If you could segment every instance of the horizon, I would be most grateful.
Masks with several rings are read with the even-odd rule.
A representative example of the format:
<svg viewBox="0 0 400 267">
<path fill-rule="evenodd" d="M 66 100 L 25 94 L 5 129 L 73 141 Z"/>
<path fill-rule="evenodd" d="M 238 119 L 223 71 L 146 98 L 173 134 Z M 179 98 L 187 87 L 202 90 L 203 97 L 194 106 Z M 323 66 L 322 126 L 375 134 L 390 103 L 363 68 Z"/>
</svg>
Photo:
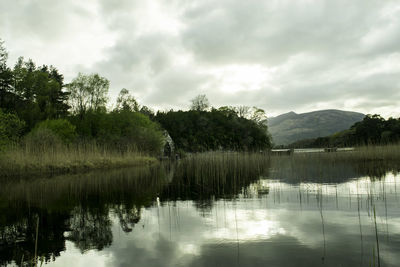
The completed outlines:
<svg viewBox="0 0 400 267">
<path fill-rule="evenodd" d="M 66 84 L 80 73 L 98 73 L 111 81 L 109 96 L 113 104 L 121 88 L 127 88 L 140 103 L 159 111 L 174 109 L 188 110 L 191 99 L 200 94 L 206 94 L 212 106 L 256 106 L 265 110 L 268 117 L 274 117 L 292 110 L 298 114 L 321 110 L 333 109 L 380 115 L 385 118 L 400 116 L 400 3 L 395 1 L 357 0 L 350 3 L 345 1 L 291 1 L 269 2 L 249 1 L 245 3 L 229 0 L 216 2 L 176 0 L 168 3 L 161 1 L 146 2 L 126 1 L 116 3 L 105 0 L 93 0 L 82 2 L 70 1 L 56 2 L 48 0 L 36 1 L 15 1 L 8 0 L 0 2 L 0 35 L 9 54 L 8 65 L 12 68 L 19 56 L 30 58 L 38 65 L 54 65 L 64 75 Z"/>
</svg>

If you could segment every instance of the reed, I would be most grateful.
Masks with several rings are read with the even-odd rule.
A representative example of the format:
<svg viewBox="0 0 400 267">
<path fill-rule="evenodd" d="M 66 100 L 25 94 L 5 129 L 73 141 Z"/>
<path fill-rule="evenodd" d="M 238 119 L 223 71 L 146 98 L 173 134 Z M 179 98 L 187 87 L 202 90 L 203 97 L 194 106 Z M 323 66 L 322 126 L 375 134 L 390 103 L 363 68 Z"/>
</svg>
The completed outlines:
<svg viewBox="0 0 400 267">
<path fill-rule="evenodd" d="M 322 181 L 326 183 L 332 183 L 343 182 L 357 177 L 368 176 L 374 179 L 381 179 L 389 172 L 400 173 L 400 144 L 383 146 L 373 146 L 357 147 L 354 151 L 338 152 L 293 153 L 292 155 L 271 155 L 272 178 L 279 179 L 289 183 L 310 182 L 318 182 Z"/>
<path fill-rule="evenodd" d="M 252 182 L 257 180 L 262 175 L 266 175 L 269 168 L 269 155 L 258 153 L 230 152 L 210 152 L 206 153 L 191 154 L 179 162 L 175 172 L 173 181 L 164 196 L 171 199 L 178 198 L 182 199 L 191 198 L 208 200 L 212 198 L 218 199 L 222 197 L 227 198 L 231 198 L 236 197 L 238 193 L 243 193 L 240 191 Z"/>
<path fill-rule="evenodd" d="M 386 160 L 384 161 L 391 160 L 400 160 L 400 143 L 395 144 L 383 145 L 376 145 L 356 147 L 353 151 L 342 152 L 324 153 L 304 153 L 300 155 L 314 156 L 316 155 L 320 158 L 324 158 L 332 160 L 355 160 L 359 161 L 362 160 L 367 161 Z"/>
<path fill-rule="evenodd" d="M 38 147 L 28 144 L 22 145 L 16 145 L 10 148 L 6 151 L 0 154 L 0 177 L 14 177 L 39 176 L 66 173 L 74 173 L 94 169 L 104 169 L 120 167 L 147 165 L 156 162 L 156 159 L 147 155 L 141 153 L 133 149 L 128 149 L 121 151 L 93 143 L 83 144 L 61 145 L 42 146 Z"/>
</svg>

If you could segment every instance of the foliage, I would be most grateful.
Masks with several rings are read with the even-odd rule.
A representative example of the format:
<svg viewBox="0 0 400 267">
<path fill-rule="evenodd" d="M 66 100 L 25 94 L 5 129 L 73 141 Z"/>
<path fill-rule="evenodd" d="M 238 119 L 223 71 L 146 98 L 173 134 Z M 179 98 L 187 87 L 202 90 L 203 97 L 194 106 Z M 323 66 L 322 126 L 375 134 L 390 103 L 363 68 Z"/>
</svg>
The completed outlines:
<svg viewBox="0 0 400 267">
<path fill-rule="evenodd" d="M 51 130 L 47 128 L 35 128 L 35 129 L 25 136 L 24 142 L 26 149 L 27 149 L 32 153 L 43 153 L 46 151 L 51 150 L 58 149 L 61 147 L 62 143 L 61 139 Z"/>
<path fill-rule="evenodd" d="M 54 120 L 46 120 L 39 123 L 36 128 L 39 129 L 47 129 L 51 131 L 65 143 L 69 143 L 73 141 L 76 137 L 76 133 L 75 126 L 71 124 L 68 120 L 64 119 L 58 119 Z"/>
<path fill-rule="evenodd" d="M 39 67 L 31 60 L 25 61 L 21 56 L 12 70 L 3 64 L 0 76 L 0 108 L 8 112 L 13 112 L 17 114 L 19 118 L 26 122 L 27 132 L 39 121 L 47 119 L 51 119 L 63 117 L 67 115 L 68 105 L 65 103 L 69 95 L 61 89 L 63 89 L 63 77 L 55 67 L 44 65 Z"/>
<path fill-rule="evenodd" d="M 290 147 L 327 147 L 331 146 L 336 147 L 370 145 L 375 145 L 395 143 L 400 141 L 400 119 L 389 118 L 387 121 L 379 115 L 375 114 L 376 115 L 366 115 L 362 121 L 356 123 L 347 130 L 342 131 L 329 136 L 312 139 L 301 140 L 290 145 Z"/>
<path fill-rule="evenodd" d="M 23 121 L 20 120 L 15 114 L 11 114 L 3 113 L 0 108 L 0 150 L 4 149 L 5 147 L 11 143 L 16 142 L 18 141 L 22 133 L 23 129 L 25 125 Z"/>
<path fill-rule="evenodd" d="M 9 87 L 11 83 L 12 74 L 10 69 L 7 66 L 8 53 L 5 48 L 4 46 L 4 42 L 0 39 L 0 106 L 3 101 L 3 98 L 5 93 Z"/>
<path fill-rule="evenodd" d="M 187 112 L 181 111 L 155 114 L 151 108 L 145 106 L 141 107 L 127 89 L 121 89 L 113 111 L 106 111 L 107 99 L 110 82 L 105 78 L 96 73 L 88 75 L 80 73 L 68 84 L 64 86 L 64 78 L 55 67 L 46 65 L 38 66 L 31 60 L 25 61 L 22 57 L 18 59 L 13 69 L 7 67 L 7 51 L 0 39 L 0 107 L 7 113 L 15 113 L 20 127 L 15 127 L 15 131 L 21 131 L 24 124 L 23 133 L 15 133 L 11 139 L 26 134 L 25 147 L 35 149 L 36 142 L 39 150 L 54 149 L 67 143 L 71 146 L 94 143 L 108 149 L 122 153 L 133 150 L 154 154 L 159 154 L 165 142 L 163 131 L 159 123 L 168 131 L 175 142 L 179 151 L 199 151 L 224 149 L 229 150 L 256 150 L 270 147 L 271 143 L 266 127 L 263 122 L 266 114 L 263 110 L 253 107 L 210 109 L 210 103 L 205 95 L 199 95 L 192 100 L 191 110 Z M 2 125 L 2 135 L 11 136 Z"/>
<path fill-rule="evenodd" d="M 192 99 L 191 102 L 192 103 L 190 109 L 192 110 L 199 111 L 203 111 L 207 110 L 210 106 L 209 100 L 207 99 L 206 95 L 202 94 L 204 95 L 199 95 Z"/>
<path fill-rule="evenodd" d="M 6 64 L 6 62 L 8 58 L 8 53 L 4 45 L 4 42 L 1 38 L 0 40 L 0 66 L 5 66 Z"/>
<path fill-rule="evenodd" d="M 162 132 L 158 124 L 152 121 L 146 116 L 138 112 L 134 112 L 127 110 L 108 112 L 88 112 L 82 116 L 74 116 L 70 118 L 71 123 L 75 125 L 79 136 L 84 139 L 93 139 L 102 144 L 124 151 L 129 148 L 133 148 L 152 153 L 157 153 L 161 151 L 163 139 Z"/>
<path fill-rule="evenodd" d="M 238 117 L 243 118 L 247 118 L 245 119 L 251 120 L 259 124 L 264 124 L 267 119 L 267 117 L 264 110 L 260 108 L 253 106 L 254 107 L 244 106 L 240 106 L 236 107 L 232 106 L 224 106 L 219 108 L 220 111 L 231 113 L 235 113 Z"/>
<path fill-rule="evenodd" d="M 69 102 L 71 106 L 71 109 L 74 114 L 84 114 L 88 111 L 104 111 L 106 110 L 105 106 L 107 102 L 107 95 L 109 88 L 109 82 L 106 78 L 102 77 L 98 74 L 85 75 L 80 72 L 77 77 L 73 79 L 71 83 L 67 85 L 68 92 L 70 93 Z"/>
<path fill-rule="evenodd" d="M 142 106 L 140 109 L 140 113 L 141 113 L 147 116 L 152 120 L 154 119 L 155 115 L 154 110 L 153 110 L 150 108 L 146 106 Z"/>
<path fill-rule="evenodd" d="M 138 103 L 132 95 L 131 96 L 129 92 L 127 89 L 123 88 L 120 92 L 116 102 L 116 109 L 114 110 L 119 111 L 123 110 L 126 111 L 131 111 L 138 112 L 139 110 L 139 105 Z"/>
<path fill-rule="evenodd" d="M 268 148 L 272 145 L 267 133 L 267 129 L 265 125 L 261 125 L 251 120 L 244 118 L 238 117 L 236 113 L 228 109 L 217 110 L 213 108 L 210 112 L 193 110 L 187 111 L 180 111 L 158 112 L 155 119 L 167 130 L 174 141 L 178 149 L 182 149 L 186 151 L 190 151 L 227 150 L 256 150 Z"/>
</svg>

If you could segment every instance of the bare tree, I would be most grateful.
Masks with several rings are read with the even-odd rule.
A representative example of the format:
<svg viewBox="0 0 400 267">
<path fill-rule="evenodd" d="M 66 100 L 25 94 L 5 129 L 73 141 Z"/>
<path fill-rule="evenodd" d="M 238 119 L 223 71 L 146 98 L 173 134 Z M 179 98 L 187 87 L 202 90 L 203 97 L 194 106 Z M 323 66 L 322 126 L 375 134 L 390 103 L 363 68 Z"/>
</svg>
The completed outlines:
<svg viewBox="0 0 400 267">
<path fill-rule="evenodd" d="M 244 118 L 248 118 L 250 113 L 250 107 L 246 106 L 239 106 L 235 108 L 235 110 L 238 116 Z"/>
<path fill-rule="evenodd" d="M 0 41 L 0 68 L 6 67 L 6 65 L 8 57 L 8 53 L 4 45 L 4 42 L 1 38 Z"/>
<path fill-rule="evenodd" d="M 254 106 L 252 107 L 244 106 L 240 106 L 234 108 L 238 116 L 244 118 L 255 121 L 256 123 L 260 124 L 264 122 L 267 118 L 267 117 L 264 110 L 260 108 Z"/>
<path fill-rule="evenodd" d="M 199 111 L 203 111 L 207 110 L 210 106 L 209 100 L 207 98 L 205 94 L 203 94 L 197 96 L 191 100 L 192 104 L 190 109 L 193 110 Z"/>
</svg>

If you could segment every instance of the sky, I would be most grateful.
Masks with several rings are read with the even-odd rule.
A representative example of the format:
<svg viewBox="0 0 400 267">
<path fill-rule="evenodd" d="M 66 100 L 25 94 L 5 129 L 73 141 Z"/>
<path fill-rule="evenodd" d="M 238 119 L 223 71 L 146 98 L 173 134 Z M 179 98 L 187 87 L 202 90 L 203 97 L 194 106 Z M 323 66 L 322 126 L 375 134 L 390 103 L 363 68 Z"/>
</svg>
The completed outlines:
<svg viewBox="0 0 400 267">
<path fill-rule="evenodd" d="M 97 73 L 110 80 L 110 101 L 114 101 L 122 87 L 128 89 L 140 103 L 156 110 L 189 109 L 191 99 L 200 94 L 205 94 L 213 107 L 242 105 L 262 107 L 270 117 L 291 111 L 299 113 L 322 109 L 338 109 L 396 117 L 400 117 L 400 1 L 394 0 L 270 0 L 266 1 L 256 0 L 154 0 L 150 1 L 122 0 L 118 1 L 106 0 L 64 1 L 44 0 L 0 0 L 0 36 L 9 52 L 8 65 L 13 66 L 19 56 L 33 59 L 35 63 L 57 66 L 68 84 L 80 71 L 87 74 Z"/>
</svg>

